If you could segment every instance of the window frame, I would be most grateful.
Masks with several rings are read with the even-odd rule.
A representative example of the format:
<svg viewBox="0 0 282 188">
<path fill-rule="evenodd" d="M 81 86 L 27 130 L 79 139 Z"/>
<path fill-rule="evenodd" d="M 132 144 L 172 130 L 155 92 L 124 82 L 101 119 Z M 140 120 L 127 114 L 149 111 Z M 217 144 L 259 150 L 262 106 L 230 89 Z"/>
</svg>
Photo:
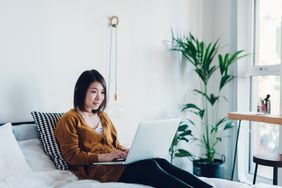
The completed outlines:
<svg viewBox="0 0 282 188">
<path fill-rule="evenodd" d="M 280 64 L 272 65 L 255 65 L 255 63 L 258 59 L 258 55 L 250 53 L 250 57 L 244 58 L 247 60 L 238 60 L 240 61 L 244 61 L 237 64 L 237 72 L 238 76 L 237 85 L 237 111 L 250 111 L 251 109 L 253 99 L 252 98 L 252 76 L 265 76 L 269 75 L 280 76 L 280 84 L 282 81 L 281 72 L 281 68 L 282 56 L 281 59 Z M 238 33 L 237 46 L 238 49 L 244 49 L 248 52 L 255 52 L 258 46 L 257 42 L 259 38 L 258 30 L 259 12 L 259 5 L 258 0 L 252 0 L 248 1 L 242 0 L 237 0 L 237 8 L 240 12 L 238 10 L 237 20 L 238 24 L 237 33 Z M 238 151 L 237 162 L 237 171 L 238 179 L 243 182 L 252 182 L 253 176 L 250 172 L 251 167 L 252 163 L 250 163 L 251 141 L 251 122 L 241 121 L 241 130 L 239 138 L 239 146 L 241 142 L 242 148 Z M 280 138 L 279 148 L 282 153 L 282 127 L 280 127 Z M 272 180 L 267 179 L 258 177 L 257 180 L 261 182 L 272 183 Z M 282 110 L 282 93 L 280 88 L 280 113 Z M 243 94 L 239 91 L 249 91 L 249 94 Z M 282 169 L 279 173 L 279 178 L 282 178 Z M 281 46 L 282 44 L 282 38 L 281 40 Z"/>
</svg>

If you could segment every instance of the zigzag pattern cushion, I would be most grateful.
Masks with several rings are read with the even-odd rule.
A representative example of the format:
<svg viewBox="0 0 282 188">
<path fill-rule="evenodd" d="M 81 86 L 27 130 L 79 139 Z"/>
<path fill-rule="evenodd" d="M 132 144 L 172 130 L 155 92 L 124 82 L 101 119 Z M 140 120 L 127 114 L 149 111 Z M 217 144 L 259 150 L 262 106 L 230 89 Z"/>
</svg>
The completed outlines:
<svg viewBox="0 0 282 188">
<path fill-rule="evenodd" d="M 34 111 L 31 114 L 34 120 L 36 125 L 37 125 L 38 135 L 42 145 L 45 152 L 50 158 L 54 163 L 57 169 L 63 170 L 67 170 L 68 166 L 67 162 L 63 159 L 60 149 L 55 137 L 54 133 L 55 127 L 58 121 L 63 114 L 64 113 L 46 113 Z"/>
</svg>

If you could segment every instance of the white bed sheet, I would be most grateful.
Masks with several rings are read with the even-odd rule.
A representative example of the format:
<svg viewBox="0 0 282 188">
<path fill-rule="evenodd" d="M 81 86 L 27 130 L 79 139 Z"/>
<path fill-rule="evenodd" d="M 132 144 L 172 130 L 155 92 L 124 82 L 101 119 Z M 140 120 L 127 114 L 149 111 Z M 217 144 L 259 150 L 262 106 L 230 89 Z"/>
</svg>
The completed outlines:
<svg viewBox="0 0 282 188">
<path fill-rule="evenodd" d="M 64 171 L 56 169 L 53 163 L 44 152 L 41 147 L 39 139 L 30 139 L 23 141 L 19 141 L 19 145 L 25 156 L 27 162 L 33 172 L 29 174 L 25 174 L 21 176 L 11 177 L 5 181 L 0 181 L 0 187 L 15 188 L 20 187 L 39 188 L 37 187 L 48 188 L 88 188 L 149 188 L 149 186 L 134 184 L 116 183 L 118 182 L 103 183 L 93 180 L 79 180 L 69 171 Z M 212 185 L 216 188 L 276 188 L 282 188 L 282 187 L 263 184 L 250 185 L 237 182 L 234 182 L 222 179 L 210 178 L 206 178 L 202 177 L 200 178 Z"/>
<path fill-rule="evenodd" d="M 36 188 L 40 187 L 46 188 L 44 187 L 59 188 L 86 188 L 84 187 L 91 188 L 91 187 L 100 188 L 149 188 L 149 186 L 134 184 L 118 183 L 114 182 L 108 183 L 101 183 L 97 181 L 93 180 L 78 180 L 76 176 L 69 171 L 64 171 L 56 169 L 53 163 L 49 158 L 44 152 L 41 147 L 40 141 L 37 139 L 28 139 L 30 140 L 19 141 L 20 147 L 24 154 L 27 162 L 33 172 L 32 174 L 27 174 L 21 177 L 16 177 L 18 178 L 12 183 L 13 179 L 9 180 L 13 188 L 18 187 L 34 187 L 30 184 L 33 183 Z"/>
<path fill-rule="evenodd" d="M 213 178 L 209 178 L 201 177 L 201 179 L 212 185 L 213 185 L 217 188 L 282 188 L 281 186 L 278 186 L 270 185 L 262 183 L 258 183 L 254 185 L 250 185 L 245 183 L 236 182 L 223 179 Z"/>
</svg>

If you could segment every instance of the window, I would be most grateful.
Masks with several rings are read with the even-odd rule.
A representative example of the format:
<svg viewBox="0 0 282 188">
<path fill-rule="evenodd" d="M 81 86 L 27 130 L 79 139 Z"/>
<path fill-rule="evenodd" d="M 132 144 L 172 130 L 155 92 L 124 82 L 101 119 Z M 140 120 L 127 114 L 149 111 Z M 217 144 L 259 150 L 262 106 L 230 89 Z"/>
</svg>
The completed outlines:
<svg viewBox="0 0 282 188">
<path fill-rule="evenodd" d="M 279 140 L 279 126 L 270 124 L 260 123 L 251 122 L 250 134 L 250 138 L 249 167 L 249 172 L 252 173 L 254 172 L 254 165 L 252 162 L 252 158 L 253 154 L 258 153 L 269 153 L 278 152 Z M 251 78 L 252 88 L 251 86 L 252 98 L 252 111 L 256 111 L 258 103 L 261 103 L 260 98 L 265 98 L 267 94 L 270 94 L 271 108 L 271 113 L 275 114 L 279 114 L 280 102 L 280 76 L 268 75 L 266 76 L 254 76 Z M 259 167 L 258 175 L 267 178 L 271 179 L 273 176 L 273 169 L 269 167 L 263 166 Z"/>
<path fill-rule="evenodd" d="M 281 89 L 280 86 L 281 57 L 282 35 L 281 31 L 282 19 L 282 0 L 252 0 L 244 1 L 239 0 L 238 9 L 245 10 L 245 15 L 242 17 L 238 16 L 238 28 L 239 32 L 238 39 L 238 49 L 243 48 L 250 52 L 250 56 L 247 62 L 243 65 L 238 64 L 238 74 L 244 75 L 238 82 L 238 110 L 249 111 L 247 110 L 256 111 L 260 99 L 264 99 L 268 93 L 270 95 L 271 107 L 271 113 L 277 114 L 281 111 L 280 104 Z M 252 157 L 254 153 L 261 153 L 278 152 L 279 142 L 279 127 L 280 126 L 262 123 L 248 122 L 244 126 L 250 125 L 249 129 L 245 129 L 245 133 L 242 134 L 240 139 L 244 140 L 245 142 L 249 143 L 248 147 L 244 145 L 244 152 L 241 152 L 238 157 L 249 162 L 242 164 L 241 165 L 241 172 L 239 168 L 239 175 L 243 170 L 246 176 L 253 173 L 254 169 L 254 164 L 252 161 Z M 262 177 L 272 179 L 273 175 L 272 169 L 264 166 L 259 166 L 258 175 Z M 249 95 L 243 94 L 247 97 L 242 98 L 242 91 L 249 91 Z M 247 168 L 243 168 L 242 166 L 247 166 Z"/>
<path fill-rule="evenodd" d="M 281 27 L 282 19 L 281 21 L 282 9 L 282 1 L 272 0 L 254 0 L 253 3 L 253 41 L 253 65 L 249 68 L 250 90 L 250 103 L 251 105 L 250 110 L 255 111 L 257 110 L 257 106 L 260 100 L 265 98 L 267 94 L 270 94 L 271 108 L 271 113 L 279 114 L 280 108 L 280 80 L 281 48 Z M 249 173 L 253 173 L 254 169 L 254 165 L 252 159 L 253 154 L 258 153 L 278 152 L 279 140 L 279 126 L 262 123 L 251 122 L 249 139 L 250 137 L 249 156 Z M 272 168 L 261 166 L 259 168 L 258 175 L 267 178 L 271 179 L 273 176 Z"/>
<path fill-rule="evenodd" d="M 254 64 L 257 65 L 267 66 L 268 65 L 276 65 L 281 63 L 281 23 L 282 5 L 282 1 L 272 0 L 255 0 L 254 9 L 255 32 L 254 31 L 255 41 L 254 39 L 255 45 L 255 55 L 256 53 Z"/>
</svg>

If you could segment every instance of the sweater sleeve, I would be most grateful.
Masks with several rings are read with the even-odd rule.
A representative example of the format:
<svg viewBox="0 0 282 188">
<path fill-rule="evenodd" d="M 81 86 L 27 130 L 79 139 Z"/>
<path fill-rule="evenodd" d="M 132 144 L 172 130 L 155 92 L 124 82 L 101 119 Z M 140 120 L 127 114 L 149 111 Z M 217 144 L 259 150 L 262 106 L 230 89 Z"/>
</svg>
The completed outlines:
<svg viewBox="0 0 282 188">
<path fill-rule="evenodd" d="M 79 146 L 78 134 L 76 128 L 76 123 L 75 118 L 70 117 L 66 116 L 63 116 L 59 121 L 56 127 L 55 132 L 55 136 L 62 152 L 63 157 L 64 157 L 68 164 L 73 165 L 88 165 L 98 161 L 98 154 L 83 151 Z"/>
<path fill-rule="evenodd" d="M 118 138 L 116 141 L 117 148 L 120 150 L 125 151 L 127 149 L 122 145 L 120 144 Z"/>
</svg>

